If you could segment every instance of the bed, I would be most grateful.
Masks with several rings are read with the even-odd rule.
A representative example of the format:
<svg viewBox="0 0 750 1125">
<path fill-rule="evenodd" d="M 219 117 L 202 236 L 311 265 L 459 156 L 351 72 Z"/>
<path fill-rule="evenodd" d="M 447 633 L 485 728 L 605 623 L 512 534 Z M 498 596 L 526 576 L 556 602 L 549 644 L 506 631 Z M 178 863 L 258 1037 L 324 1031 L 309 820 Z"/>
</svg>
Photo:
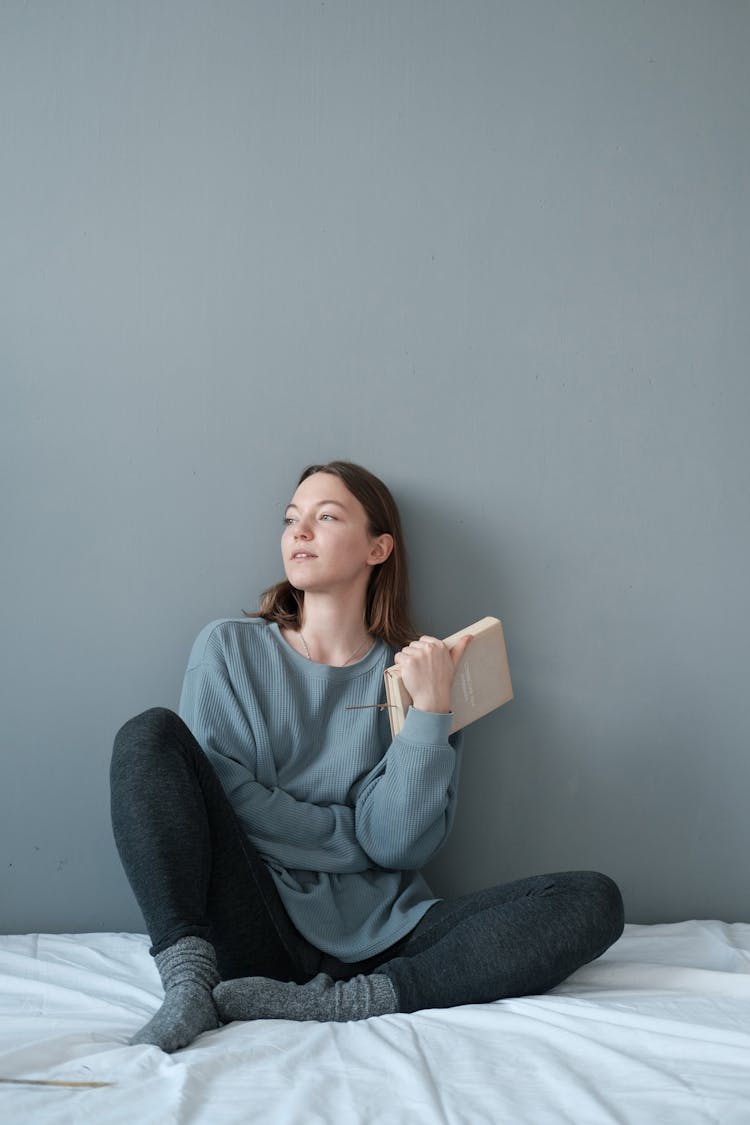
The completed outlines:
<svg viewBox="0 0 750 1125">
<path fill-rule="evenodd" d="M 127 1040 L 160 1004 L 160 988 L 145 936 L 130 934 L 29 935 L 0 938 L 0 1121 L 9 1125 L 91 1122 L 99 1125 L 218 1125 L 253 1122 L 302 1125 L 505 1123 L 600 1125 L 607 1123 L 748 1125 L 750 1121 L 750 924 L 692 921 L 652 926 L 628 925 L 619 943 L 548 995 L 459 1008 L 382 1017 L 359 1023 L 328 1024 L 263 1021 L 233 1024 L 205 1035 L 188 1048 L 169 1056 L 150 1046 L 128 1047 Z"/>
</svg>

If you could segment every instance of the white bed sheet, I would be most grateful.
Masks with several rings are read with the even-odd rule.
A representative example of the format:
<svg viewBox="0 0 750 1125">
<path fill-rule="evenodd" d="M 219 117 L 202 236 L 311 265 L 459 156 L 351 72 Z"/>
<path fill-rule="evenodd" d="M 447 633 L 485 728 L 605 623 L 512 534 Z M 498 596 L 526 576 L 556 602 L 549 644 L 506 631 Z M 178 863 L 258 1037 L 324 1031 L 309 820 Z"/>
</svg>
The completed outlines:
<svg viewBox="0 0 750 1125">
<path fill-rule="evenodd" d="M 529 1123 L 533 1125 L 693 1125 L 750 1125 L 750 924 L 691 921 L 673 925 L 627 926 L 623 937 L 606 955 L 545 996 L 340 1024 L 263 1021 L 234 1024 L 210 1033 L 171 1057 L 150 1046 L 127 1047 L 127 1040 L 159 1006 L 161 991 L 144 935 L 121 934 L 8 936 L 0 939 L 0 1077 L 114 1083 L 100 1088 L 0 1084 L 1 1125 L 80 1125 L 220 1125 L 251 1122 L 296 1125 Z"/>
</svg>

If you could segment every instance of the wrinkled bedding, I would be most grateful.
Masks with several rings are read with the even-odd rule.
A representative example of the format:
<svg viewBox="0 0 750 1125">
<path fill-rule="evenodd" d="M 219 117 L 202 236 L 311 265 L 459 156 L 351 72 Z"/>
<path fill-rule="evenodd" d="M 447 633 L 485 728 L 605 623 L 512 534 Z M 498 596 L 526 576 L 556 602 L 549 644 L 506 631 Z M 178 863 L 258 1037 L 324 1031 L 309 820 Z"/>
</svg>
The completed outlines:
<svg viewBox="0 0 750 1125">
<path fill-rule="evenodd" d="M 99 1125 L 211 1125 L 254 1122 L 302 1125 L 517 1123 L 561 1125 L 750 1124 L 750 924 L 690 921 L 677 924 L 627 927 L 621 940 L 602 957 L 547 995 L 342 1024 L 265 1021 L 236 1023 L 202 1036 L 191 1046 L 170 1056 L 151 1046 L 128 1047 L 127 1040 L 160 1005 L 161 989 L 145 936 L 130 934 L 29 935 L 0 937 L 0 1078 L 17 1080 L 0 1083 L 0 1122 L 12 1125 L 91 1122 Z M 30 1085 L 18 1079 L 107 1085 Z"/>
</svg>

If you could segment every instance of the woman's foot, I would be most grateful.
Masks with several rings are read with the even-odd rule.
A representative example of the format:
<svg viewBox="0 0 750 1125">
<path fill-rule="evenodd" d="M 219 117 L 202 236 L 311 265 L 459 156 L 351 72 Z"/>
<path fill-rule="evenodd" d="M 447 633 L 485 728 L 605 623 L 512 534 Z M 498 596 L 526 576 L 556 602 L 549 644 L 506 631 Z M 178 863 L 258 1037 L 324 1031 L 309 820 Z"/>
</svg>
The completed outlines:
<svg viewBox="0 0 750 1125">
<path fill-rule="evenodd" d="M 151 1044 L 159 1047 L 165 1052 L 170 1053 L 188 1045 L 204 1031 L 216 1029 L 219 1025 L 219 1019 L 211 994 L 200 987 L 187 984 L 166 991 L 163 1004 L 151 1020 L 130 1040 L 131 1044 Z"/>
<path fill-rule="evenodd" d="M 165 991 L 165 996 L 161 1007 L 150 1021 L 130 1040 L 131 1044 L 152 1044 L 170 1053 L 191 1043 L 199 1034 L 219 1027 L 219 1018 L 212 996 L 212 988 L 220 981 L 214 949 L 209 943 L 198 937 L 187 936 L 154 957 Z"/>
<path fill-rule="evenodd" d="M 364 1019 L 398 1011 L 398 1002 L 394 987 L 389 977 L 383 974 L 359 975 L 347 981 L 335 981 L 325 974 L 318 974 L 315 978 L 303 985 L 260 977 L 249 977 L 222 982 L 214 988 L 213 995 L 219 1015 L 223 1021 L 262 1019 L 285 1019 L 299 1021 L 339 1022 Z"/>
</svg>

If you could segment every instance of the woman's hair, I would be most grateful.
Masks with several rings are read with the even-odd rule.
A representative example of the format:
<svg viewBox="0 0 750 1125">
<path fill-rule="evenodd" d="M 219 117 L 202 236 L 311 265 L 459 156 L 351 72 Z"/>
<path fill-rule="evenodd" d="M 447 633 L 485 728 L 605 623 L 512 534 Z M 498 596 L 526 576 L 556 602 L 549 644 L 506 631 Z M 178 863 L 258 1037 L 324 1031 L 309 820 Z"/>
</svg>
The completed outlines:
<svg viewBox="0 0 750 1125">
<path fill-rule="evenodd" d="M 301 474 L 297 486 L 315 473 L 325 473 L 337 476 L 363 507 L 368 520 L 368 533 L 373 536 L 388 534 L 393 538 L 393 550 L 384 562 L 372 567 L 366 599 L 365 622 L 369 631 L 395 649 L 401 649 L 418 635 L 411 622 L 406 553 L 398 508 L 387 486 L 373 474 L 359 465 L 345 461 L 333 461 L 326 464 L 309 465 Z M 304 592 L 293 587 L 287 579 L 264 591 L 261 595 L 258 616 L 284 627 L 298 629 L 301 623 Z"/>
</svg>

